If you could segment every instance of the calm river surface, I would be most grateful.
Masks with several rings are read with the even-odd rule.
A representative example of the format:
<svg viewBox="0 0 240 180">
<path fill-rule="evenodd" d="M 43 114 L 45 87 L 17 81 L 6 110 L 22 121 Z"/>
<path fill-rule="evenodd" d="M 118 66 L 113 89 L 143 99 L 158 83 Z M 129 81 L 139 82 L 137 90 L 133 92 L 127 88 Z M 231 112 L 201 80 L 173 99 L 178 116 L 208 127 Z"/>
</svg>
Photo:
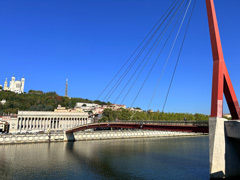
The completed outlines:
<svg viewBox="0 0 240 180">
<path fill-rule="evenodd" d="M 70 180 L 74 179 L 89 180 L 111 180 L 115 179 L 132 180 L 152 180 L 156 179 L 171 180 L 177 179 L 186 180 L 204 180 L 209 179 L 209 171 L 208 136 L 202 136 L 200 137 L 170 137 L 154 138 L 113 140 L 91 141 L 82 141 L 67 143 L 63 142 L 55 143 L 24 144 L 10 145 L 0 145 L 0 179 L 9 180 L 15 179 L 32 180 L 42 179 L 53 180 Z"/>
</svg>

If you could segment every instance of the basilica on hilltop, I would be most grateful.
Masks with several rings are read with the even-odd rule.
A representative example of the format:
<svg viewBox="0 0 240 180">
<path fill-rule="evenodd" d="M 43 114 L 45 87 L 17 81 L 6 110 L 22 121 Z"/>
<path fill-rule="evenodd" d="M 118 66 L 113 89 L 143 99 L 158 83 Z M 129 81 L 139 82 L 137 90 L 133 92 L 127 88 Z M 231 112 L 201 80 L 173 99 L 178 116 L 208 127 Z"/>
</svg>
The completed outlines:
<svg viewBox="0 0 240 180">
<path fill-rule="evenodd" d="M 7 77 L 4 83 L 4 87 L 3 90 L 6 91 L 10 91 L 20 94 L 24 92 L 24 90 L 25 78 L 21 78 L 21 80 L 15 80 L 15 77 L 13 76 L 10 82 L 9 88 L 8 86 Z"/>
</svg>

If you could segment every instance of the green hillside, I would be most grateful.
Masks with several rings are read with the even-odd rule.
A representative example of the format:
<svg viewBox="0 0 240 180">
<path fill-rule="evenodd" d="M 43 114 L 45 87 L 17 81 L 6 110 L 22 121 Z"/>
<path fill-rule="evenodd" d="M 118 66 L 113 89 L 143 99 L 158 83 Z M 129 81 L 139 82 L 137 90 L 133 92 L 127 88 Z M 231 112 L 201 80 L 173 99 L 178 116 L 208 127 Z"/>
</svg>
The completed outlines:
<svg viewBox="0 0 240 180">
<path fill-rule="evenodd" d="M 8 102 L 3 105 L 0 104 L 0 115 L 4 114 L 13 113 L 17 113 L 19 109 L 20 110 L 41 111 L 53 111 L 58 105 L 59 104 L 62 106 L 69 108 L 73 108 L 76 104 L 78 102 L 94 103 L 102 105 L 107 104 L 111 104 L 108 102 L 109 103 L 102 102 L 97 100 L 93 101 L 87 99 L 77 98 L 70 98 L 57 95 L 56 92 L 49 92 L 45 93 L 41 91 L 30 90 L 29 93 L 19 94 L 13 93 L 15 92 L 5 91 L 1 91 L 0 94 L 0 101 L 4 99 Z"/>
</svg>

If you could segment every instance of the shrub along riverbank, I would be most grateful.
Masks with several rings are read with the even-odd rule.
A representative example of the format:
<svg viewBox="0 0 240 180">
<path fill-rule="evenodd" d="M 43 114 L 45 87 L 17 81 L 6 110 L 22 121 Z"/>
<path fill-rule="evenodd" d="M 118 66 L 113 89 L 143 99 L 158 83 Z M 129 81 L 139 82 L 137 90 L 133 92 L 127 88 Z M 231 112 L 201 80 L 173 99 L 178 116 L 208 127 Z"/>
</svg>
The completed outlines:
<svg viewBox="0 0 240 180">
<path fill-rule="evenodd" d="M 158 121 L 165 120 L 178 120 L 183 121 L 186 117 L 186 120 L 197 120 L 195 121 L 204 120 L 208 121 L 209 116 L 202 114 L 197 113 L 193 114 L 187 113 L 175 113 L 155 112 L 144 112 L 146 111 L 140 112 L 136 112 L 125 109 L 117 110 L 119 111 L 114 111 L 110 109 L 105 109 L 103 112 L 103 117 L 98 121 L 102 122 L 106 121 L 125 120 L 154 120 Z"/>
</svg>

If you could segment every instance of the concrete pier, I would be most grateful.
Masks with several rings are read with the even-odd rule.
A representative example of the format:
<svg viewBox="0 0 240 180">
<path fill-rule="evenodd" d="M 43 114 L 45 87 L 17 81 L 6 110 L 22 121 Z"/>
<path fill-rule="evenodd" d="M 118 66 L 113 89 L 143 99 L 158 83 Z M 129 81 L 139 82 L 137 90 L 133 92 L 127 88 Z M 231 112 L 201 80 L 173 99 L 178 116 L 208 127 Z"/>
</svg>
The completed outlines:
<svg viewBox="0 0 240 180">
<path fill-rule="evenodd" d="M 64 141 L 75 141 L 75 137 L 73 133 L 68 133 L 64 132 Z"/>
<path fill-rule="evenodd" d="M 210 163 L 210 177 L 211 179 L 228 178 L 240 177 L 240 132 L 239 134 L 240 128 L 240 121 L 228 121 L 227 119 L 215 117 L 211 117 L 210 119 L 209 117 L 209 145 L 210 157 L 209 155 Z"/>
</svg>

